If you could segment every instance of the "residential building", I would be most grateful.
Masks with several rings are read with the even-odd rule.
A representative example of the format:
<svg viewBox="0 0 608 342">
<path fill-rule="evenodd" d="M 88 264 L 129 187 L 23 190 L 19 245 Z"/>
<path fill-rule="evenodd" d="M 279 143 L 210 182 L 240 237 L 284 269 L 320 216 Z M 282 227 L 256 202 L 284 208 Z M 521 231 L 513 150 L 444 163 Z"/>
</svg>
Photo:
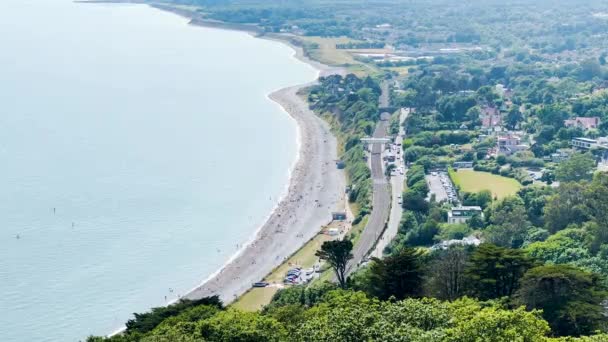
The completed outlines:
<svg viewBox="0 0 608 342">
<path fill-rule="evenodd" d="M 481 108 L 480 119 L 482 124 L 482 128 L 487 129 L 494 132 L 496 127 L 500 127 L 502 124 L 502 117 L 499 110 L 496 108 L 488 106 L 484 106 Z"/>
<path fill-rule="evenodd" d="M 462 239 L 455 239 L 442 241 L 436 244 L 431 247 L 432 250 L 436 250 L 440 249 L 443 250 L 447 249 L 452 246 L 479 246 L 482 241 L 478 238 L 474 236 L 469 236 Z"/>
<path fill-rule="evenodd" d="M 457 169 L 466 168 L 472 168 L 473 166 L 473 162 L 471 161 L 457 161 L 453 163 L 453 168 Z"/>
<path fill-rule="evenodd" d="M 576 148 L 583 149 L 590 149 L 594 148 L 598 145 L 598 141 L 599 140 L 580 137 L 576 138 L 573 138 L 570 144 L 574 147 Z"/>
<path fill-rule="evenodd" d="M 448 213 L 448 223 L 453 224 L 465 223 L 472 217 L 477 214 L 483 217 L 483 213 L 481 207 L 477 206 L 461 206 L 457 207 L 453 207 Z"/>
<path fill-rule="evenodd" d="M 585 130 L 596 129 L 598 128 L 601 122 L 599 117 L 576 117 L 572 119 L 568 119 L 564 121 L 564 125 L 567 127 L 577 127 L 581 128 Z"/>
<path fill-rule="evenodd" d="M 521 138 L 518 134 L 508 133 L 507 135 L 499 136 L 497 139 L 497 153 L 500 154 L 510 155 L 516 152 L 529 149 L 528 145 L 522 143 Z"/>
<path fill-rule="evenodd" d="M 554 162 L 558 163 L 568 159 L 572 153 L 572 149 L 558 149 L 556 152 L 551 154 L 551 161 Z"/>
</svg>

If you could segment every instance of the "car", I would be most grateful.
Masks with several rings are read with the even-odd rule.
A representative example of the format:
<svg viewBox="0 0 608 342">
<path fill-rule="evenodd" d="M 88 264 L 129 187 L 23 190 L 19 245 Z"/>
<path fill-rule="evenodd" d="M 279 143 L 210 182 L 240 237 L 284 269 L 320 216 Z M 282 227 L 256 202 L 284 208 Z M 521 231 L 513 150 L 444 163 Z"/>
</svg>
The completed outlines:
<svg viewBox="0 0 608 342">
<path fill-rule="evenodd" d="M 257 282 L 253 284 L 253 287 L 265 287 L 269 286 L 269 283 L 265 282 Z"/>
</svg>

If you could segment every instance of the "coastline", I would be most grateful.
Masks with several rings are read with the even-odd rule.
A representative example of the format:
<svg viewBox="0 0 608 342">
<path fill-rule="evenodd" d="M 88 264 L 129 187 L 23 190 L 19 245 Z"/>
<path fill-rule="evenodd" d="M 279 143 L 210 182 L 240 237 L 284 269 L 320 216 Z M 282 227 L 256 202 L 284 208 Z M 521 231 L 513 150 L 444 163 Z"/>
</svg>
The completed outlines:
<svg viewBox="0 0 608 342">
<path fill-rule="evenodd" d="M 259 281 L 286 260 L 320 231 L 321 227 L 331 221 L 331 212 L 344 203 L 344 189 L 346 185 L 345 175 L 334 166 L 337 155 L 337 141 L 331 132 L 329 125 L 308 108 L 308 104 L 298 95 L 299 91 L 316 83 L 317 79 L 313 81 L 276 90 L 267 95 L 268 99 L 274 102 L 295 121 L 297 128 L 296 142 L 298 151 L 297 157 L 289 172 L 289 181 L 274 208 L 268 215 L 261 226 L 257 228 L 248 242 L 232 256 L 219 269 L 182 297 L 188 299 L 199 299 L 206 296 L 219 295 L 224 304 L 229 304 L 248 291 L 253 283 Z M 229 25 L 222 27 L 206 21 L 191 21 L 190 25 L 220 29 L 234 30 L 247 32 L 257 38 L 280 42 L 294 50 L 293 58 L 309 65 L 317 70 L 317 77 L 344 73 L 343 69 L 322 64 L 305 56 L 302 48 L 291 44 L 288 40 L 276 37 L 255 35 L 252 31 L 239 29 Z M 249 276 L 244 279 L 243 274 L 248 267 L 251 271 Z M 324 177 L 315 177 L 315 168 Z M 314 213 L 306 209 L 305 204 L 312 206 Z M 259 259 L 267 262 L 260 266 Z M 151 6 L 161 10 L 167 10 L 158 6 Z M 289 218 L 282 215 L 291 212 Z M 285 234 L 280 238 L 273 234 Z M 296 217 L 304 217 L 303 221 Z M 306 185 L 310 185 L 307 192 Z M 287 227 L 288 231 L 282 228 Z"/>
<path fill-rule="evenodd" d="M 217 294 L 225 304 L 229 304 L 248 291 L 253 283 L 259 281 L 287 259 L 320 231 L 321 227 L 331 221 L 331 213 L 344 203 L 344 190 L 346 183 L 343 172 L 335 167 L 337 157 L 337 142 L 330 130 L 329 125 L 309 109 L 307 103 L 297 94 L 300 90 L 314 84 L 316 79 L 310 82 L 277 90 L 267 95 L 268 99 L 274 102 L 295 121 L 297 128 L 296 140 L 298 153 L 295 162 L 290 168 L 289 181 L 275 206 L 265 219 L 264 223 L 253 232 L 250 239 L 217 270 L 180 298 L 196 299 Z M 221 29 L 242 31 L 259 38 L 281 42 L 295 51 L 292 57 L 317 69 L 317 77 L 344 73 L 343 69 L 322 64 L 305 56 L 302 48 L 293 44 L 289 40 L 274 36 L 256 35 L 255 31 L 233 25 L 219 25 L 214 22 L 198 19 L 188 14 L 194 13 L 169 6 L 138 0 L 100 0 L 86 3 L 126 3 L 143 4 L 190 19 L 190 25 Z M 111 334 L 121 333 L 125 327 Z"/>
</svg>

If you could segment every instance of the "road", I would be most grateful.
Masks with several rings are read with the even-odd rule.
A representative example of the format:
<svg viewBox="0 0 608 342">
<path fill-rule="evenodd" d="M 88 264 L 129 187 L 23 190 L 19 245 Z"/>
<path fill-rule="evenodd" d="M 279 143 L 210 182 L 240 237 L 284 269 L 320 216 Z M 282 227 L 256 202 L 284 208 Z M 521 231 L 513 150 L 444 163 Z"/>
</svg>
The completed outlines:
<svg viewBox="0 0 608 342">
<path fill-rule="evenodd" d="M 383 257 L 383 251 L 397 235 L 402 216 L 403 210 L 401 205 L 399 202 L 403 191 L 405 176 L 398 172 L 395 175 L 391 176 L 391 184 L 392 194 L 390 214 L 387 227 L 384 231 L 371 254 L 371 256 L 379 258 Z M 402 140 L 405 135 L 403 124 L 409 113 L 409 109 L 401 109 L 400 114 L 400 130 L 395 142 L 397 148 L 401 149 Z M 404 175 L 407 170 L 402 159 L 402 155 L 398 155 L 395 165 L 404 169 Z"/>
<path fill-rule="evenodd" d="M 367 224 L 353 250 L 353 257 L 347 267 L 347 275 L 351 274 L 361 263 L 372 249 L 383 232 L 389 216 L 391 199 L 391 188 L 384 174 L 382 156 L 383 144 L 373 144 L 371 147 L 371 172 L 373 181 L 372 210 Z M 385 113 L 382 114 L 384 120 L 379 121 L 373 135 L 374 138 L 385 138 L 389 123 L 386 117 Z"/>
</svg>

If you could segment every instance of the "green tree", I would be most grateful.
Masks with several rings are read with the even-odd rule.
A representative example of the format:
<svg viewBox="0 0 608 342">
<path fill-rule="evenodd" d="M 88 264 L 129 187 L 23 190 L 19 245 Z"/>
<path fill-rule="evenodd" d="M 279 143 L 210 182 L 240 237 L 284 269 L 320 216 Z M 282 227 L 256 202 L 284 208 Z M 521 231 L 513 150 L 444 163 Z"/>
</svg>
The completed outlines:
<svg viewBox="0 0 608 342">
<path fill-rule="evenodd" d="M 544 341 L 544 337 L 550 330 L 548 324 L 542 319 L 539 311 L 535 311 L 529 312 L 522 308 L 509 311 L 494 307 L 480 308 L 477 312 L 466 319 L 460 319 L 455 327 L 448 330 L 448 335 L 445 341 L 470 342 L 488 341 L 497 342 L 527 341 L 534 342 L 539 342 Z"/>
<path fill-rule="evenodd" d="M 276 292 L 272 298 L 271 303 L 265 307 L 267 308 L 278 307 L 290 305 L 312 306 L 321 301 L 322 298 L 326 293 L 338 289 L 337 285 L 328 281 L 321 282 L 316 282 L 310 285 L 301 285 L 286 287 Z"/>
<path fill-rule="evenodd" d="M 606 320 L 604 316 L 602 303 L 608 294 L 597 275 L 584 271 L 568 265 L 546 265 L 532 268 L 526 273 L 521 281 L 521 286 L 514 297 L 517 304 L 525 305 L 529 309 L 542 309 L 544 318 L 548 321 L 554 332 L 559 335 L 575 335 L 588 334 L 598 329 L 606 329 Z"/>
<path fill-rule="evenodd" d="M 197 324 L 197 329 L 205 340 L 214 341 L 231 342 L 235 341 L 244 342 L 248 342 L 285 341 L 287 337 L 287 332 L 284 326 L 274 318 L 268 316 L 264 316 L 254 312 L 243 312 L 232 309 L 220 312 L 216 315 Z"/>
<path fill-rule="evenodd" d="M 505 248 L 490 244 L 484 243 L 479 246 L 472 254 L 465 270 L 469 291 L 472 295 L 484 300 L 512 295 L 517 288 L 520 279 L 526 271 L 534 265 L 534 261 L 522 250 Z"/>
<path fill-rule="evenodd" d="M 500 246 L 517 248 L 521 246 L 525 239 L 527 231 L 531 225 L 527 220 L 527 214 L 522 200 L 517 197 L 507 197 L 496 203 L 492 209 L 490 217 L 490 226 L 485 229 L 484 234 L 489 242 Z"/>
<path fill-rule="evenodd" d="M 518 107 L 517 106 L 513 106 L 507 113 L 506 118 L 505 116 L 505 121 L 507 128 L 513 130 L 516 128 L 517 124 L 521 122 L 523 120 L 523 116 Z"/>
<path fill-rule="evenodd" d="M 418 296 L 421 292 L 422 276 L 423 274 L 422 269 L 421 252 L 413 248 L 403 248 L 396 253 L 382 259 L 374 258 L 369 270 L 369 278 L 370 283 L 366 287 L 370 290 L 370 294 L 380 299 L 385 300 L 393 296 L 398 299 L 403 299 L 407 297 Z"/>
<path fill-rule="evenodd" d="M 349 240 L 345 239 L 343 240 L 339 240 L 327 241 L 322 244 L 321 249 L 317 251 L 315 255 L 328 262 L 334 271 L 339 283 L 342 288 L 346 288 L 346 268 L 349 260 L 353 258 L 351 252 L 353 248 L 353 243 Z"/>
<path fill-rule="evenodd" d="M 593 235 L 593 239 L 591 245 L 592 250 L 595 252 L 599 249 L 600 245 L 608 243 L 608 174 L 603 172 L 602 172 L 595 175 L 594 179 L 584 191 L 584 197 L 586 206 L 586 212 L 595 224 L 587 230 Z"/>
<path fill-rule="evenodd" d="M 572 182 L 560 184 L 556 194 L 548 198 L 547 202 L 544 208 L 544 219 L 546 229 L 553 233 L 565 228 L 572 224 L 579 224 L 587 220 L 586 193 L 587 185 L 583 183 Z"/>
<path fill-rule="evenodd" d="M 454 300 L 460 297 L 464 294 L 465 286 L 465 269 L 470 254 L 462 246 L 454 246 L 444 250 L 437 251 L 436 255 L 429 268 L 426 287 L 432 296 L 440 299 L 449 300 Z"/>
<path fill-rule="evenodd" d="M 406 236 L 406 241 L 409 245 L 414 246 L 418 246 L 431 245 L 435 236 L 440 232 L 440 228 L 439 224 L 436 220 L 431 218 L 427 218 L 426 222 L 422 225 L 418 225 L 417 229 L 410 231 Z"/>
<path fill-rule="evenodd" d="M 558 166 L 555 172 L 556 179 L 561 182 L 567 182 L 585 180 L 591 180 L 593 174 L 592 172 L 595 167 L 595 161 L 592 155 L 588 153 L 577 153 L 572 155 L 569 159 L 561 162 Z"/>
<path fill-rule="evenodd" d="M 139 333 L 145 333 L 150 331 L 160 324 L 164 320 L 170 317 L 176 316 L 194 307 L 201 305 L 206 305 L 221 308 L 222 304 L 217 295 L 212 297 L 206 297 L 195 301 L 183 299 L 176 303 L 165 307 L 161 307 L 153 308 L 150 312 L 142 313 L 143 314 L 136 313 L 134 314 L 135 318 L 127 321 L 126 326 L 126 334 Z"/>
</svg>

